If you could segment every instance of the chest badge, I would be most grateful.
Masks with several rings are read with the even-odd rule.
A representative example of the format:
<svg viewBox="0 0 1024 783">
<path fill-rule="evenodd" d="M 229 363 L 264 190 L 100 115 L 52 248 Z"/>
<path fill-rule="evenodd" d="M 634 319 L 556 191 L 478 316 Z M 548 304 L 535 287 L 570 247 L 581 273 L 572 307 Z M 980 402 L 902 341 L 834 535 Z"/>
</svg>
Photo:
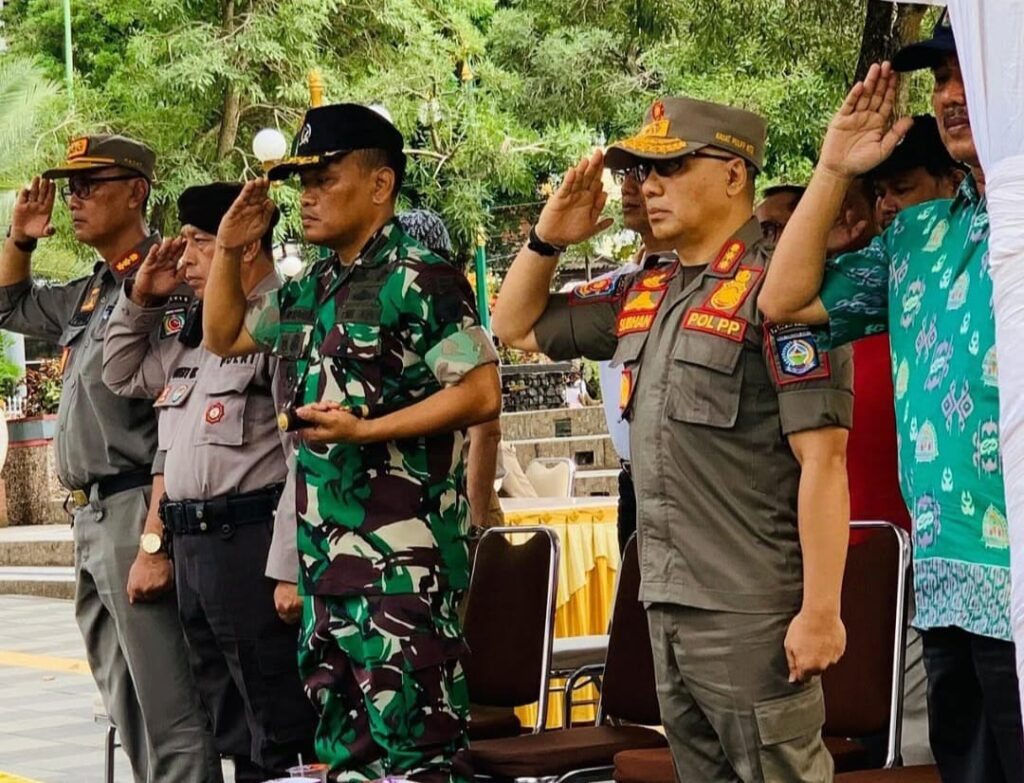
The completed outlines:
<svg viewBox="0 0 1024 783">
<path fill-rule="evenodd" d="M 161 330 L 160 334 L 161 338 L 167 338 L 179 334 L 184 327 L 185 321 L 185 310 L 182 308 L 176 308 L 165 313 L 161 325 Z"/>
<path fill-rule="evenodd" d="M 225 412 L 223 403 L 219 402 L 215 402 L 207 407 L 205 414 L 205 421 L 209 424 L 214 425 L 219 423 L 224 418 Z"/>
<path fill-rule="evenodd" d="M 95 285 L 90 291 L 80 308 L 79 313 L 84 314 L 88 314 L 93 312 L 97 306 L 102 288 L 100 285 Z"/>
<path fill-rule="evenodd" d="M 730 316 L 735 315 L 754 289 L 763 272 L 761 268 L 740 266 L 734 278 L 721 281 L 706 299 L 702 308 Z"/>
</svg>

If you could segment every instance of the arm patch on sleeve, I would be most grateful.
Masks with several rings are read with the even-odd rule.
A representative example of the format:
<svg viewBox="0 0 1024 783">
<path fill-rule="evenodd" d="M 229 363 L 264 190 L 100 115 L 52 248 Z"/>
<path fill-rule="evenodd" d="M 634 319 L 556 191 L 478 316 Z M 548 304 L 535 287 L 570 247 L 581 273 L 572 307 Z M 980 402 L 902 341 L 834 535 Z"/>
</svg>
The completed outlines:
<svg viewBox="0 0 1024 783">
<path fill-rule="evenodd" d="M 816 336 L 806 325 L 797 324 L 785 326 L 765 326 L 770 368 L 776 384 L 782 385 L 832 377 L 828 355 L 820 350 Z"/>
</svg>

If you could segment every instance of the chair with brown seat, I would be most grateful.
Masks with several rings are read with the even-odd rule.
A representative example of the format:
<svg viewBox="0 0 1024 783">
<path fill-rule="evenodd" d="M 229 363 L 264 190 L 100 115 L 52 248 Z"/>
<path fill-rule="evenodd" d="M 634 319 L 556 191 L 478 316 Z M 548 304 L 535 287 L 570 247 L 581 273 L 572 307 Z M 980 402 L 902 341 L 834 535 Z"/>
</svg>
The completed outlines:
<svg viewBox="0 0 1024 783">
<path fill-rule="evenodd" d="M 623 750 L 665 747 L 666 740 L 659 732 L 645 727 L 660 724 L 653 665 L 645 612 L 638 598 L 640 576 L 635 535 L 629 542 L 623 555 L 612 615 L 609 643 L 597 720 L 594 726 L 566 728 L 526 736 L 470 742 L 470 757 L 478 780 L 513 781 L 526 778 L 549 778 L 561 781 L 609 778 L 615 754 Z"/>
<path fill-rule="evenodd" d="M 677 778 L 670 748 L 649 749 L 624 751 L 615 755 L 613 779 L 616 783 L 676 783 Z"/>
<path fill-rule="evenodd" d="M 835 783 L 942 783 L 936 766 L 928 765 L 878 770 L 860 771 L 841 774 L 836 776 Z"/>
<path fill-rule="evenodd" d="M 826 745 L 835 759 L 837 773 L 863 769 L 873 766 L 893 767 L 898 763 L 901 735 L 904 667 L 911 556 L 909 536 L 899 528 L 887 522 L 853 522 L 850 529 L 870 531 L 870 536 L 849 549 L 842 590 L 842 617 L 847 633 L 847 646 L 843 658 L 823 674 L 822 679 L 826 708 L 826 721 L 823 730 Z M 881 734 L 886 736 L 886 756 L 880 764 L 857 738 Z"/>
<path fill-rule="evenodd" d="M 557 585 L 559 546 L 555 533 L 547 527 L 495 527 L 487 529 L 477 542 L 463 625 L 468 651 L 462 661 L 472 705 L 468 730 L 470 740 L 521 735 L 522 727 L 512 709 L 540 701 L 534 732 L 540 732 L 545 724 Z"/>
</svg>

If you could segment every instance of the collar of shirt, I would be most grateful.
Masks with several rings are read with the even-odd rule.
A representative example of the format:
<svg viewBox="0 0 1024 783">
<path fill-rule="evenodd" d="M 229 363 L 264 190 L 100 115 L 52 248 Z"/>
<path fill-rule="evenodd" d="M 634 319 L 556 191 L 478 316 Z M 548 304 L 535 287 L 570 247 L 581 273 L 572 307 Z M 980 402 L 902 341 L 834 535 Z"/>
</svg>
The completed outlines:
<svg viewBox="0 0 1024 783">
<path fill-rule="evenodd" d="M 706 267 L 706 274 L 711 277 L 724 278 L 734 277 L 739 265 L 749 253 L 755 244 L 763 241 L 763 232 L 757 219 L 751 216 L 722 246 L 715 258 Z"/>
<path fill-rule="evenodd" d="M 952 214 L 969 206 L 974 206 L 981 202 L 983 198 L 978 191 L 976 182 L 973 173 L 969 173 L 962 181 L 955 195 L 950 210 Z"/>
<path fill-rule="evenodd" d="M 108 265 L 102 258 L 97 260 L 94 271 L 103 266 L 107 266 L 107 271 L 103 275 L 105 279 L 109 276 L 120 284 L 125 280 L 133 277 L 138 268 L 145 258 L 151 247 L 161 242 L 162 237 L 158 232 L 154 231 L 121 257 Z"/>
</svg>

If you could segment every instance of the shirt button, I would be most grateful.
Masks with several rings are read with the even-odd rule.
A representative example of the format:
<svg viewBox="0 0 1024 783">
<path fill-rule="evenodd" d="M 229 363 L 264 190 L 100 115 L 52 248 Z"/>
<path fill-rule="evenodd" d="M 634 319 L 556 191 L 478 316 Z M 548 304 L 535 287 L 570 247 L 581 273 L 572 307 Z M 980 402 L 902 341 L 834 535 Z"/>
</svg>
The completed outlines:
<svg viewBox="0 0 1024 783">
<path fill-rule="evenodd" d="M 201 509 L 197 509 L 196 513 L 196 517 L 199 519 L 203 519 L 204 515 L 203 509 L 199 508 Z"/>
<path fill-rule="evenodd" d="M 200 530 L 204 532 L 206 531 L 208 527 L 206 522 L 201 522 L 199 526 Z"/>
</svg>

